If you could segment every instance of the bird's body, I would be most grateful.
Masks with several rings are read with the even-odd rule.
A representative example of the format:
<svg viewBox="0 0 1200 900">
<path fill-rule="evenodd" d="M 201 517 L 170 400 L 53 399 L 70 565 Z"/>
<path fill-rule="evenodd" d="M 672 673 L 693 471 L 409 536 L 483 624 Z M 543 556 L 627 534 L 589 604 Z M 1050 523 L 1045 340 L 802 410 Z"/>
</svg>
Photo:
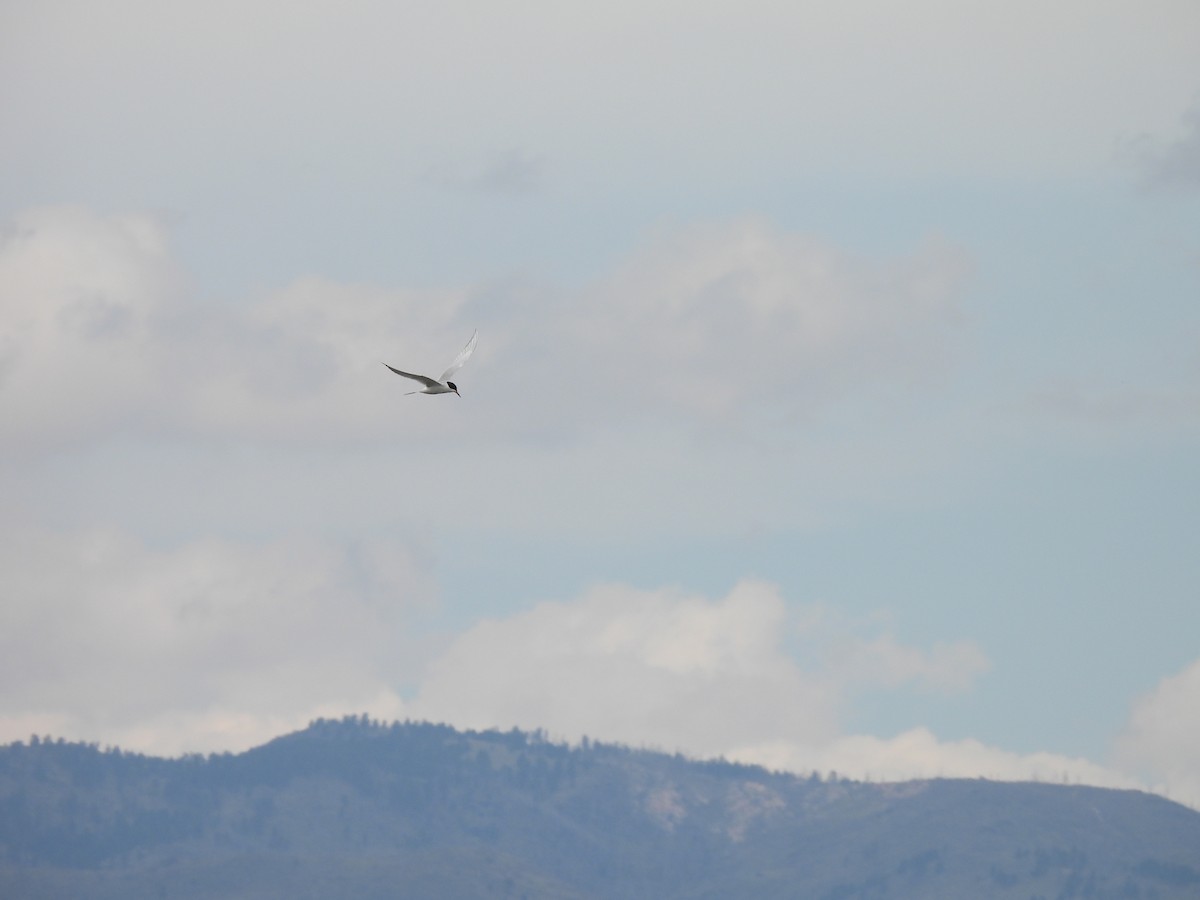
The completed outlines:
<svg viewBox="0 0 1200 900">
<path fill-rule="evenodd" d="M 401 376 L 418 382 L 425 386 L 421 390 L 407 393 L 441 394 L 452 393 L 461 396 L 455 383 L 449 380 L 465 363 L 474 351 L 477 343 L 477 330 L 448 369 L 443 373 L 440 379 L 434 379 L 427 376 L 405 372 L 383 363 L 389 370 Z"/>
</svg>

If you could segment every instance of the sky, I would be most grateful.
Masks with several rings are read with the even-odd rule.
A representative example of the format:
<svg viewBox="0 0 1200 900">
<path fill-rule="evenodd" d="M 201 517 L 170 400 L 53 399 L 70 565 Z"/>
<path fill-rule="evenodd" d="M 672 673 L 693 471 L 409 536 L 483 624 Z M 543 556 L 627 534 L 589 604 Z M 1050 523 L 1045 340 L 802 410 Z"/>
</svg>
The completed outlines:
<svg viewBox="0 0 1200 900">
<path fill-rule="evenodd" d="M 47 734 L 165 755 L 247 749 L 324 715 L 431 720 L 466 728 L 541 728 L 558 740 L 592 739 L 874 780 L 959 776 L 1139 787 L 1200 807 L 1200 5 L 1190 1 L 667 2 L 194 2 L 3 0 L 0 16 L 0 742 Z M 456 380 L 463 396 L 420 396 L 380 364 L 438 375 L 477 328 L 479 348 Z"/>
</svg>

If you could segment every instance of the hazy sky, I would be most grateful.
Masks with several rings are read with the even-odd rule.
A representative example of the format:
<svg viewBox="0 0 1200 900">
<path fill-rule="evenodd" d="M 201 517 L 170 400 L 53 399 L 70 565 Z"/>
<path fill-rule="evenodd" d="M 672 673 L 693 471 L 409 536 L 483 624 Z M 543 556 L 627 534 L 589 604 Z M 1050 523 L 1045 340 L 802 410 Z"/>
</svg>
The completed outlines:
<svg viewBox="0 0 1200 900">
<path fill-rule="evenodd" d="M 814 2 L 224 2 L 5 0 L 0 18 L 0 741 L 47 733 L 163 753 L 244 748 L 323 716 L 356 713 L 546 731 L 879 779 L 963 774 L 1146 786 L 1200 805 L 1200 7 L 1194 0 Z M 477 327 L 480 348 L 457 380 L 464 396 L 415 396 L 379 362 L 438 375 Z"/>
</svg>

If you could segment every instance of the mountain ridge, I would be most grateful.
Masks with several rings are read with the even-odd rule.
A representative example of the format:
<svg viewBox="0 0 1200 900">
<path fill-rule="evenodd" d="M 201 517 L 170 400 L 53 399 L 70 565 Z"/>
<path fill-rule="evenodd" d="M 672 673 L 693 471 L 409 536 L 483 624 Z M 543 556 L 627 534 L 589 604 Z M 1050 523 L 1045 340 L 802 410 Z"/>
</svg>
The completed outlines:
<svg viewBox="0 0 1200 900">
<path fill-rule="evenodd" d="M 351 897 L 699 898 L 704 897 L 924 898 L 977 897 L 1189 898 L 1200 896 L 1200 814 L 1157 795 L 1084 786 L 946 779 L 877 783 L 787 774 L 720 760 L 704 761 L 588 740 L 575 747 L 547 740 L 543 732 L 462 731 L 434 723 L 380 723 L 354 716 L 320 721 L 241 753 L 163 759 L 85 744 L 40 740 L 0 747 L 0 895 L 8 897 L 182 898 Z"/>
</svg>

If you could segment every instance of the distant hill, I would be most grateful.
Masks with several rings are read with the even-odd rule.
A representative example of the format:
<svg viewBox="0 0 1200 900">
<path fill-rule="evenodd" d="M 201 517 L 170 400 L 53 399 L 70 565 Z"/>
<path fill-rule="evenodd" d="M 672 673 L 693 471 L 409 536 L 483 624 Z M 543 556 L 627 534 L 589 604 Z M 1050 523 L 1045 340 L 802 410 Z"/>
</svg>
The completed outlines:
<svg viewBox="0 0 1200 900">
<path fill-rule="evenodd" d="M 195 898 L 546 898 L 812 898 L 818 900 L 909 898 L 1102 898 L 1184 900 L 1200 899 L 1200 813 L 1147 793 L 1075 786 L 948 780 L 879 784 L 797 777 L 724 762 L 708 762 L 596 743 L 571 748 L 525 732 L 460 732 L 446 726 L 411 723 L 385 725 L 351 716 L 341 721 L 324 721 L 244 753 L 167 760 L 45 739 L 0 747 L 0 896 L 9 900 L 52 898 L 191 900 Z"/>
</svg>

